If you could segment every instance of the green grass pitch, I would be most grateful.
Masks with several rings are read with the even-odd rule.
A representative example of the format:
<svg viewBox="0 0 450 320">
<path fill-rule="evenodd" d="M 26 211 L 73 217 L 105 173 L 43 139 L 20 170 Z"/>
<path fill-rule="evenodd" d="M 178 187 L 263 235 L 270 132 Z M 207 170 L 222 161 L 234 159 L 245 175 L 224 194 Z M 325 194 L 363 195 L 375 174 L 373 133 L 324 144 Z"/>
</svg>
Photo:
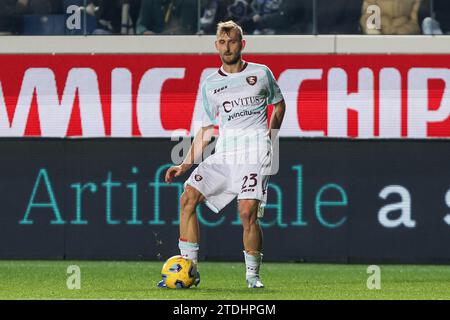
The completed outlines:
<svg viewBox="0 0 450 320">
<path fill-rule="evenodd" d="M 103 262 L 81 261 L 0 261 L 0 299 L 167 299 L 192 300 L 215 299 L 219 300 L 230 299 L 246 300 L 271 299 L 293 300 L 304 299 L 450 299 L 450 266 L 404 265 L 381 265 L 381 290 L 368 290 L 366 284 L 369 274 L 367 274 L 367 265 L 308 264 L 302 263 L 263 263 L 261 274 L 266 288 L 262 289 L 249 289 L 245 287 L 244 263 L 200 262 L 201 282 L 200 287 L 187 289 L 159 289 L 155 285 L 160 278 L 161 262 Z M 68 278 L 67 269 L 68 265 L 79 265 L 81 272 L 81 290 L 68 290 L 66 283 Z"/>
</svg>

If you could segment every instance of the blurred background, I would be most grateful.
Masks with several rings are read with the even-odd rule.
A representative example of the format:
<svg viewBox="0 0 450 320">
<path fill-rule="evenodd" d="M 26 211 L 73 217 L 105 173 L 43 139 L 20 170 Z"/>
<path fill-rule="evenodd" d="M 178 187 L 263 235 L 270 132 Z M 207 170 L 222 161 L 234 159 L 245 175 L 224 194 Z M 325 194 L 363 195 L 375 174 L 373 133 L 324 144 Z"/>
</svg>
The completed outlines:
<svg viewBox="0 0 450 320">
<path fill-rule="evenodd" d="M 0 0 L 0 35 L 7 35 L 191 35 L 214 34 L 217 22 L 232 19 L 242 25 L 246 33 L 251 35 L 296 34 L 300 35 L 339 34 L 434 35 L 448 34 L 450 30 L 450 2 L 445 0 L 270 0 Z M 374 13 L 374 5 L 380 9 L 381 19 L 379 28 L 368 28 L 367 19 Z"/>
<path fill-rule="evenodd" d="M 94 0 L 0 0 L 0 127 L 0 259 L 99 259 L 162 260 L 178 252 L 179 202 L 186 176 L 169 185 L 163 179 L 165 170 L 175 161 L 172 157 L 181 146 L 173 139 L 175 130 L 188 138 L 196 134 L 202 111 L 201 83 L 222 64 L 214 48 L 216 22 L 232 19 L 242 25 L 248 39 L 244 59 L 269 66 L 281 88 L 287 105 L 286 114 L 280 133 L 280 170 L 269 182 L 268 205 L 261 223 L 265 231 L 265 261 L 435 263 L 450 263 L 450 172 L 447 167 L 450 157 L 450 39 L 450 0 Z M 242 260 L 242 233 L 235 200 L 218 216 L 202 205 L 197 211 L 202 228 L 201 260 Z"/>
</svg>

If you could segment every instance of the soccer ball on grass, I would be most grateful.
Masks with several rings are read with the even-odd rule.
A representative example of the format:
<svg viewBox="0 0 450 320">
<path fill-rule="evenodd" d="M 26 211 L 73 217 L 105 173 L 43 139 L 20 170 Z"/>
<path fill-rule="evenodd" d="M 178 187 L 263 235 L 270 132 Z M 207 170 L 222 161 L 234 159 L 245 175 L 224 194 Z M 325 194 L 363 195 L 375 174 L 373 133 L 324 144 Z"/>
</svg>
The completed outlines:
<svg viewBox="0 0 450 320">
<path fill-rule="evenodd" d="M 163 266 L 161 272 L 162 278 L 167 287 L 172 289 L 187 288 L 191 287 L 193 285 L 195 278 L 195 268 L 194 263 L 190 260 L 185 258 L 180 255 L 176 255 L 168 259 Z"/>
</svg>

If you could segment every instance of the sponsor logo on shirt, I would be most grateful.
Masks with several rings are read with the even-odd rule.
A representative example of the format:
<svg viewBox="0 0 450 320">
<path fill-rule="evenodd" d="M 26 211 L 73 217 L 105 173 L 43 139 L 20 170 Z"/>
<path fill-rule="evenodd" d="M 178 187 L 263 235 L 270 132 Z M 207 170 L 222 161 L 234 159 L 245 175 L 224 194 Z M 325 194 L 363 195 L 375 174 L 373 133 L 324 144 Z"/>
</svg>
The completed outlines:
<svg viewBox="0 0 450 320">
<path fill-rule="evenodd" d="M 245 116 L 250 116 L 256 114 L 260 114 L 261 112 L 261 110 L 256 111 L 252 110 L 242 110 L 244 111 L 236 112 L 228 116 L 228 121 L 233 120 L 233 119 Z"/>
<path fill-rule="evenodd" d="M 225 112 L 227 113 L 231 112 L 233 108 L 238 107 L 242 107 L 257 106 L 261 104 L 266 98 L 263 96 L 250 96 L 252 97 L 239 98 L 234 100 L 228 101 L 223 102 L 222 105 L 223 107 Z"/>
<path fill-rule="evenodd" d="M 214 89 L 213 95 L 214 94 L 219 93 L 220 92 L 228 88 L 226 87 L 228 86 L 224 86 L 224 87 Z"/>
<path fill-rule="evenodd" d="M 231 112 L 232 108 L 232 103 L 228 101 L 225 101 L 223 104 L 224 111 L 227 113 Z"/>
</svg>

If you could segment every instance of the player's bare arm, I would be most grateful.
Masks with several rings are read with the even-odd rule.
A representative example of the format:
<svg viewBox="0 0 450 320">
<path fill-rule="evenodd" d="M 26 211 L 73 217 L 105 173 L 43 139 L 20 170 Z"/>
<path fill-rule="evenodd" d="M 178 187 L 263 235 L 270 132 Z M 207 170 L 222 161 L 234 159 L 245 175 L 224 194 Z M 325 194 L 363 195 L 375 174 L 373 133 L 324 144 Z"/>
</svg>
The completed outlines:
<svg viewBox="0 0 450 320">
<path fill-rule="evenodd" d="M 197 133 L 188 151 L 188 154 L 180 165 L 172 166 L 168 169 L 166 173 L 165 178 L 166 183 L 171 183 L 174 177 L 179 177 L 191 168 L 196 161 L 200 158 L 204 150 L 209 143 L 213 134 L 214 126 L 210 126 L 202 127 Z"/>
<path fill-rule="evenodd" d="M 285 102 L 286 101 L 282 100 L 281 101 L 275 104 L 274 103 L 274 108 L 271 117 L 269 126 L 270 130 L 269 134 L 271 139 L 275 138 L 275 136 L 273 133 L 274 130 L 279 130 L 281 126 L 284 117 L 286 106 Z"/>
</svg>

